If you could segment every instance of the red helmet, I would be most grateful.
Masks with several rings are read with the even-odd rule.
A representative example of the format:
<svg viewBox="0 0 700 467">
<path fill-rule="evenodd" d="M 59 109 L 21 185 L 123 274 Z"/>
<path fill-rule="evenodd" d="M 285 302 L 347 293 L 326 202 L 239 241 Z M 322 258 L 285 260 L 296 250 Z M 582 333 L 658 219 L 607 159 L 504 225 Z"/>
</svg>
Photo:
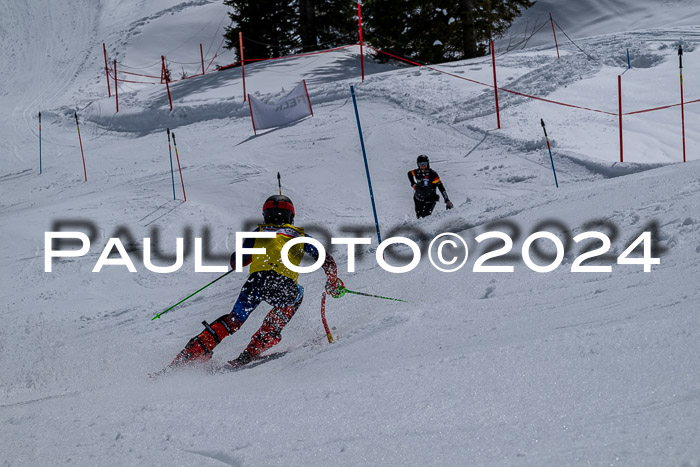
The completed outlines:
<svg viewBox="0 0 700 467">
<path fill-rule="evenodd" d="M 264 203 L 262 211 L 265 223 L 281 225 L 282 224 L 293 224 L 295 213 L 294 205 L 290 199 L 283 195 L 272 195 Z"/>
</svg>

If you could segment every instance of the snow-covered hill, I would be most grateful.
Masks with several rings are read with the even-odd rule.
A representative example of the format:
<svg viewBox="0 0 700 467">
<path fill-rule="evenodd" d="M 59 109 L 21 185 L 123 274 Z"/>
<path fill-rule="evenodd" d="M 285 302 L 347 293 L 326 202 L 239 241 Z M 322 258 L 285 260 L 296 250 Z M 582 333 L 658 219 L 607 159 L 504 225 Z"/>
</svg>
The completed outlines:
<svg viewBox="0 0 700 467">
<path fill-rule="evenodd" d="M 550 11 L 579 47 L 561 40 L 561 59 L 546 39 L 525 50 L 496 54 L 500 88 L 601 112 L 559 105 L 499 90 L 501 129 L 497 129 L 492 89 L 472 82 L 493 82 L 489 58 L 418 68 L 366 61 L 367 79 L 361 83 L 358 48 L 246 66 L 247 91 L 272 102 L 305 78 L 314 108 L 314 117 L 254 137 L 237 67 L 172 84 L 174 110 L 170 112 L 164 86 L 123 83 L 119 87 L 120 112 L 106 95 L 102 43 L 127 71 L 158 75 L 160 55 L 190 74 L 198 73 L 199 47 L 220 66 L 234 60 L 219 49 L 226 9 L 219 1 L 37 1 L 0 4 L 0 64 L 1 224 L 0 455 L 3 465 L 572 465 L 698 465 L 699 352 L 700 167 L 698 158 L 700 102 L 684 106 L 687 162 L 683 163 L 680 107 L 623 117 L 625 162 L 619 163 L 617 75 L 622 74 L 624 112 L 680 103 L 677 47 L 684 46 L 685 102 L 700 98 L 691 76 L 698 76 L 696 6 L 688 2 L 615 2 L 629 23 L 598 13 L 614 9 L 599 1 L 578 2 L 581 21 L 568 20 L 575 8 L 542 1 L 521 21 L 542 20 Z M 176 237 L 207 237 L 211 263 L 225 264 L 236 234 L 258 221 L 262 201 L 277 190 L 277 173 L 297 208 L 297 221 L 330 247 L 329 237 L 350 236 L 359 229 L 375 243 L 360 252 L 356 273 L 348 273 L 345 250 L 331 249 L 349 289 L 408 300 L 402 303 L 351 295 L 327 303 L 327 317 L 337 342 L 327 343 L 320 316 L 323 273 L 304 274 L 305 300 L 278 346 L 285 356 L 237 373 L 209 375 L 195 369 L 152 381 L 146 375 L 165 366 L 206 321 L 228 313 L 246 276 L 234 273 L 153 322 L 151 317 L 216 278 L 217 273 L 195 273 L 192 253 L 178 273 L 155 274 L 140 260 L 144 237 L 158 237 L 161 252 L 174 256 Z M 470 259 L 459 273 L 438 272 L 426 259 L 405 275 L 386 272 L 377 263 L 375 229 L 349 85 L 355 86 L 382 237 L 401 235 L 417 240 L 453 231 L 468 241 Z M 456 207 L 417 222 L 406 175 L 421 152 L 429 155 Z M 93 240 L 87 256 L 53 262 L 52 273 L 44 272 L 44 233 L 60 227 L 91 232 Z M 527 266 L 520 251 L 527 236 L 540 230 L 555 233 L 568 246 L 560 267 L 540 274 Z M 503 243 L 474 240 L 482 233 L 505 231 L 515 242 L 509 257 L 486 265 L 514 265 L 514 272 L 473 272 L 478 257 Z M 578 256 L 601 245 L 599 240 L 572 241 L 573 236 L 595 229 L 613 241 L 604 262 L 610 272 L 571 272 Z M 215 365 L 238 355 L 269 309 L 261 305 L 240 331 L 216 348 Z M 116 265 L 91 273 L 108 239 L 117 235 L 129 246 L 137 273 Z M 661 259 L 651 270 L 614 261 L 644 231 L 653 232 L 651 255 Z M 173 200 L 166 127 L 175 131 L 187 198 Z M 559 185 L 556 189 L 540 119 L 546 120 Z M 80 113 L 86 182 L 73 112 Z M 42 111 L 42 171 L 39 175 L 38 111 Z M 625 72 L 627 48 L 634 66 Z M 535 244 L 553 254 L 546 239 Z M 540 266 L 550 260 L 532 254 Z"/>
</svg>

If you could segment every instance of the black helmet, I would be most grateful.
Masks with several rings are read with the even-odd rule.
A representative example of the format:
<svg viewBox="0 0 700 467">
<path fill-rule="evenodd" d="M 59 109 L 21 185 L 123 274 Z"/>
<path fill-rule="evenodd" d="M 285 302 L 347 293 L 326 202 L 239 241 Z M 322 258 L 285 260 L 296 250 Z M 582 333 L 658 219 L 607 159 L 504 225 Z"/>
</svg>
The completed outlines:
<svg viewBox="0 0 700 467">
<path fill-rule="evenodd" d="M 419 155 L 417 159 L 417 165 L 419 166 L 423 163 L 427 164 L 429 168 L 429 159 L 427 155 L 421 154 L 423 155 Z"/>
<path fill-rule="evenodd" d="M 282 224 L 292 224 L 294 220 L 295 211 L 293 203 L 287 196 L 281 195 L 272 195 L 264 203 L 262 211 L 265 223 L 281 225 Z"/>
</svg>

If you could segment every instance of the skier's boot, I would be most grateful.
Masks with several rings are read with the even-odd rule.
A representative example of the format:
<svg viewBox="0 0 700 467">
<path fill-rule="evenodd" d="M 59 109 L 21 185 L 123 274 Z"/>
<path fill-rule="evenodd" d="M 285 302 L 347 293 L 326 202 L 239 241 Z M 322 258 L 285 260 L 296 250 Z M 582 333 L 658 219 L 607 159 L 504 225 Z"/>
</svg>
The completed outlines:
<svg viewBox="0 0 700 467">
<path fill-rule="evenodd" d="M 171 368 L 181 367 L 189 364 L 196 363 L 206 362 L 212 357 L 213 349 L 226 337 L 237 331 L 243 323 L 234 319 L 229 313 L 220 317 L 210 324 L 203 320 L 205 330 L 190 340 L 185 347 L 177 356 L 170 365 Z"/>
<path fill-rule="evenodd" d="M 294 305 L 286 307 L 276 307 L 269 311 L 265 318 L 261 327 L 256 331 L 246 349 L 234 360 L 228 362 L 235 367 L 241 366 L 256 358 L 259 354 L 277 344 L 281 341 L 281 332 L 299 307 L 301 302 Z"/>
</svg>

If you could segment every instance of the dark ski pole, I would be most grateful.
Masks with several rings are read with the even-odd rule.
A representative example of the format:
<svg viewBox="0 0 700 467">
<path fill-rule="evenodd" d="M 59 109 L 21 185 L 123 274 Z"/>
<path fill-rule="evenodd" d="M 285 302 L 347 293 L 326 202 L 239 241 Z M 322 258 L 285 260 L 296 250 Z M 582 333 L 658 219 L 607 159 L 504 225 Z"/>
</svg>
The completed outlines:
<svg viewBox="0 0 700 467">
<path fill-rule="evenodd" d="M 84 169 L 84 179 L 86 183 L 87 181 L 86 168 L 85 162 L 84 153 L 81 136 L 80 133 L 79 123 L 78 119 L 77 112 L 74 113 L 77 129 L 80 145 L 81 152 Z"/>
<path fill-rule="evenodd" d="M 175 188 L 174 181 L 174 170 L 172 158 L 171 138 L 169 129 L 168 127 L 167 131 L 169 150 L 170 163 L 171 171 L 171 175 L 173 194 L 173 199 L 176 200 Z"/>
<path fill-rule="evenodd" d="M 40 166 L 40 174 L 42 174 L 42 149 L 41 145 L 42 141 L 41 142 L 42 134 L 42 133 L 41 112 L 38 113 L 39 123 L 39 146 Z"/>
<path fill-rule="evenodd" d="M 278 183 L 278 184 L 280 195 L 282 195 L 281 181 L 281 177 L 279 171 L 277 175 Z"/>
<path fill-rule="evenodd" d="M 558 189 L 558 183 L 552 155 L 550 143 L 548 137 L 545 126 L 545 122 L 541 118 L 541 124 L 544 131 L 545 136 L 549 153 L 551 163 L 553 171 L 556 186 Z"/>
<path fill-rule="evenodd" d="M 160 318 L 164 314 L 165 314 L 177 306 L 195 295 L 213 284 L 229 274 L 236 270 L 232 269 L 206 285 L 189 295 L 170 307 L 159 313 L 155 315 L 152 319 L 153 320 Z"/>
</svg>

